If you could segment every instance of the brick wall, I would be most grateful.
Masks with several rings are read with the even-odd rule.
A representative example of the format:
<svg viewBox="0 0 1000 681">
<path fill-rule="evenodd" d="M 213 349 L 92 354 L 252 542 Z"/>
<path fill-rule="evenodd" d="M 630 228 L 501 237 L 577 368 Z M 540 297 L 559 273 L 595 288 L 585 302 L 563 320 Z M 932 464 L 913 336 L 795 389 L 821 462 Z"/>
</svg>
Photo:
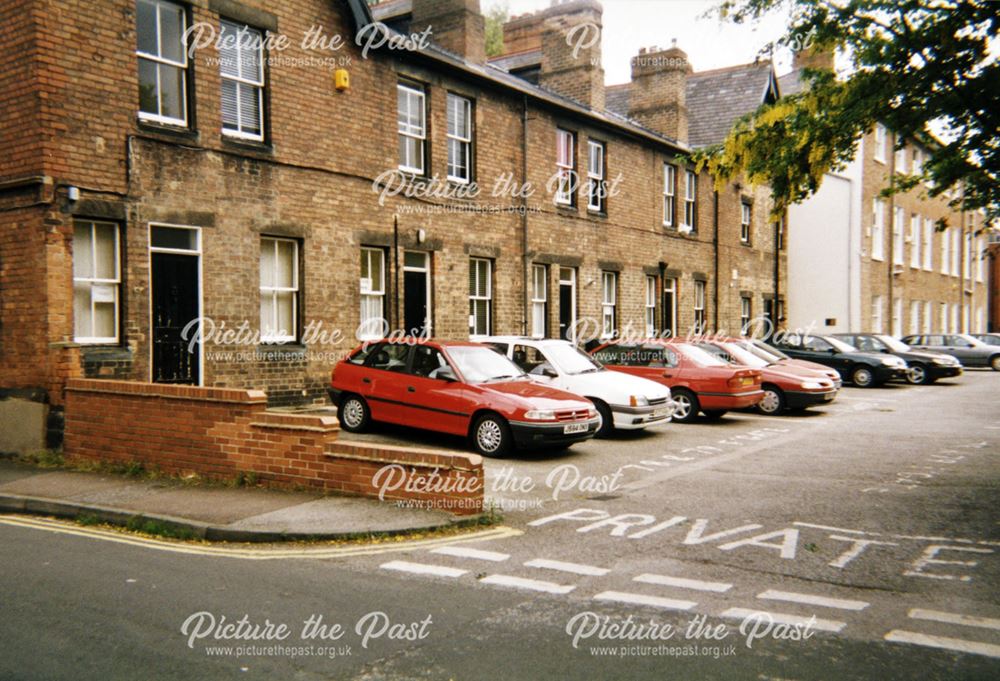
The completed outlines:
<svg viewBox="0 0 1000 681">
<path fill-rule="evenodd" d="M 121 463 L 138 462 L 166 473 L 182 475 L 194 473 L 209 479 L 231 481 L 241 473 L 255 475 L 261 484 L 278 487 L 300 486 L 330 492 L 377 498 L 380 494 L 378 472 L 388 465 L 405 472 L 416 485 L 396 485 L 382 496 L 386 499 L 416 501 L 431 507 L 466 515 L 483 511 L 483 472 L 481 456 L 469 454 L 451 454 L 413 448 L 337 442 L 339 424 L 333 416 L 268 412 L 266 395 L 260 391 L 164 385 L 110 380 L 71 379 L 66 388 L 65 454 L 68 458 Z"/>
</svg>

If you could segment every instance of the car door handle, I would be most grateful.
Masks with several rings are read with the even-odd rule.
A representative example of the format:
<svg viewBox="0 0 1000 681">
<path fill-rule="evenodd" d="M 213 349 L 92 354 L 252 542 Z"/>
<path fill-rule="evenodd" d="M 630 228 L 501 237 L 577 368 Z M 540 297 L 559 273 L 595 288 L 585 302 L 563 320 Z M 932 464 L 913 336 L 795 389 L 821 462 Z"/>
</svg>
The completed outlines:
<svg viewBox="0 0 1000 681">
<path fill-rule="evenodd" d="M 417 391 L 416 390 L 415 387 L 412 386 L 408 386 L 407 388 L 407 392 L 413 393 Z"/>
<path fill-rule="evenodd" d="M 663 377 L 670 378 L 674 376 L 674 374 L 670 373 L 665 373 L 664 372 Z"/>
<path fill-rule="evenodd" d="M 362 379 L 362 382 L 365 384 L 371 384 L 372 380 L 369 378 L 366 377 Z"/>
</svg>

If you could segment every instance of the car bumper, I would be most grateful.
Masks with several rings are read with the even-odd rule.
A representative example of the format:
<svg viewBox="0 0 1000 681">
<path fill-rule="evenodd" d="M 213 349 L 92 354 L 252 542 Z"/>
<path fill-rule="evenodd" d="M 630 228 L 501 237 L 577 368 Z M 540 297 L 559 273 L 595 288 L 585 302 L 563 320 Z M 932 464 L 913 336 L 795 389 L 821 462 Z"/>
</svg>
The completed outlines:
<svg viewBox="0 0 1000 681">
<path fill-rule="evenodd" d="M 823 391 L 785 391 L 786 407 L 793 409 L 798 409 L 816 405 L 831 403 L 836 397 L 838 391 L 835 389 Z"/>
<path fill-rule="evenodd" d="M 565 427 L 572 424 L 558 423 L 511 422 L 510 426 L 516 446 L 520 448 L 534 446 L 557 445 L 568 445 L 592 438 L 596 434 L 599 424 L 599 417 L 584 422 L 587 427 L 586 431 L 574 433 L 565 433 Z"/>
<path fill-rule="evenodd" d="M 908 369 L 904 368 L 898 368 L 881 366 L 873 369 L 873 377 L 875 383 L 884 383 L 896 379 L 906 380 Z"/>
<path fill-rule="evenodd" d="M 764 394 L 761 389 L 732 393 L 697 393 L 699 404 L 702 410 L 735 410 L 755 406 L 762 400 Z"/>
<path fill-rule="evenodd" d="M 328 387 L 327 391 L 332 404 L 339 405 L 341 395 L 343 391 L 336 389 L 332 387 Z"/>
<path fill-rule="evenodd" d="M 937 380 L 943 378 L 947 378 L 959 376 L 963 375 L 963 368 L 960 366 L 945 366 L 930 364 L 927 367 L 927 375 L 933 380 Z"/>
<path fill-rule="evenodd" d="M 670 421 L 675 409 L 673 401 L 662 404 L 649 406 L 635 407 L 620 405 L 609 405 L 613 415 L 615 428 L 624 430 L 637 429 Z"/>
</svg>

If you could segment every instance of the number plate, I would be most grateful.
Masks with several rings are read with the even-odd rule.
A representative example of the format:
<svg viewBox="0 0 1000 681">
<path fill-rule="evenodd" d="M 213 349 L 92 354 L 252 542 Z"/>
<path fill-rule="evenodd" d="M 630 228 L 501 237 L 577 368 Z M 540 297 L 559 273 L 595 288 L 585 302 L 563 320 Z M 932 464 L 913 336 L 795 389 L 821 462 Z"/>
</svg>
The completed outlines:
<svg viewBox="0 0 1000 681">
<path fill-rule="evenodd" d="M 667 409 L 659 409 L 661 410 L 656 410 L 650 415 L 653 419 L 666 417 L 670 411 Z"/>
<path fill-rule="evenodd" d="M 573 434 L 587 432 L 588 428 L 588 423 L 575 423 L 573 424 L 569 424 L 564 426 L 564 434 Z"/>
</svg>

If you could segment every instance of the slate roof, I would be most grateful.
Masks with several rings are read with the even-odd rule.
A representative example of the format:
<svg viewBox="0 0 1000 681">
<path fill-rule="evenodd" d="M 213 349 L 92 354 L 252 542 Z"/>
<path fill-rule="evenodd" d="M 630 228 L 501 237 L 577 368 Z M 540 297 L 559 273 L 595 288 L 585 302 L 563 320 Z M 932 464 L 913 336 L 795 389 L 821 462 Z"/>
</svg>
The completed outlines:
<svg viewBox="0 0 1000 681">
<path fill-rule="evenodd" d="M 758 62 L 691 74 L 687 79 L 686 100 L 688 115 L 688 139 L 690 146 L 697 148 L 722 142 L 737 119 L 754 110 L 764 102 L 776 100 L 778 95 L 777 84 L 770 61 Z"/>
<path fill-rule="evenodd" d="M 780 92 L 782 96 L 796 94 L 802 92 L 806 84 L 802 77 L 800 70 L 795 70 L 787 74 L 778 78 Z"/>
<path fill-rule="evenodd" d="M 614 85 L 607 86 L 605 90 L 606 109 L 623 116 L 628 116 L 629 103 L 630 97 L 630 83 Z"/>
</svg>

